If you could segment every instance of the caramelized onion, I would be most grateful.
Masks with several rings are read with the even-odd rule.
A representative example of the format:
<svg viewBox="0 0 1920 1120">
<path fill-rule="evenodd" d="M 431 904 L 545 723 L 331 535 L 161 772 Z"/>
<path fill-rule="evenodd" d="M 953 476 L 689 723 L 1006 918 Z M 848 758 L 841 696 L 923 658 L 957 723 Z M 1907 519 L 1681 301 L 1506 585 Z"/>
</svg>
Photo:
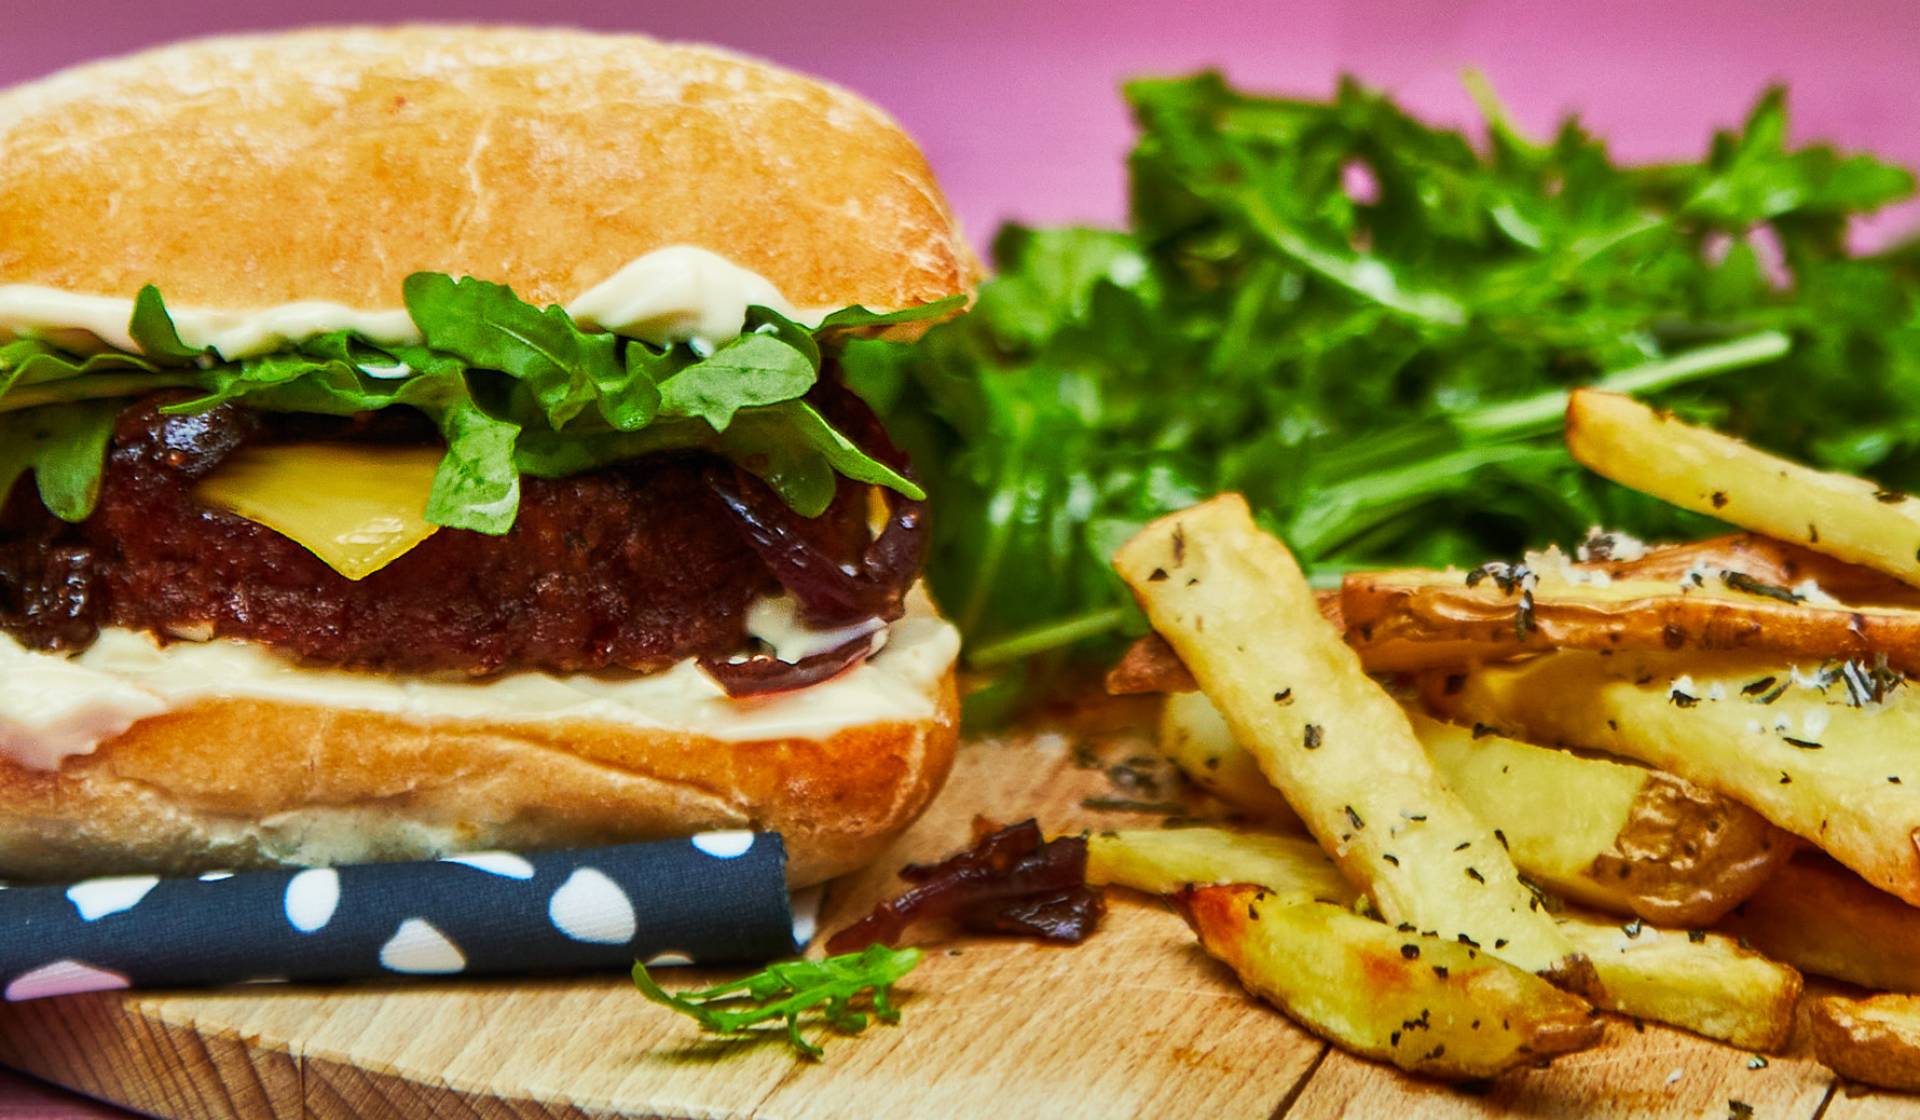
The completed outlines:
<svg viewBox="0 0 1920 1120">
<path fill-rule="evenodd" d="M 797 598 L 801 620 L 814 628 L 833 629 L 875 617 L 891 622 L 904 612 L 904 601 L 924 562 L 928 539 L 925 504 L 883 489 L 889 517 L 879 533 L 858 554 L 848 555 L 845 540 L 835 540 L 831 531 L 840 519 L 801 517 L 762 481 L 743 469 L 716 466 L 708 471 L 708 483 L 736 521 L 747 540 L 782 586 Z M 891 443 L 873 413 L 853 394 L 823 381 L 817 402 L 839 430 L 869 454 L 910 478 L 906 457 Z M 841 480 L 836 502 L 865 501 L 866 486 Z"/>
<path fill-rule="evenodd" d="M 765 695 L 808 687 L 831 678 L 862 662 L 876 650 L 885 631 L 876 631 L 850 640 L 832 649 L 789 662 L 764 654 L 736 661 L 702 657 L 698 663 L 733 699 Z"/>
<path fill-rule="evenodd" d="M 917 921 L 951 918 L 970 932 L 1005 933 L 1075 943 L 1090 935 L 1105 912 L 1103 898 L 1085 884 L 1086 840 L 1074 837 L 1045 840 L 1035 820 L 1030 820 L 994 831 L 992 825 L 977 820 L 975 846 L 933 866 L 912 865 L 902 870 L 901 877 L 916 885 L 837 934 L 828 943 L 828 951 L 836 954 L 858 950 L 876 942 L 898 944 L 908 927 Z"/>
</svg>

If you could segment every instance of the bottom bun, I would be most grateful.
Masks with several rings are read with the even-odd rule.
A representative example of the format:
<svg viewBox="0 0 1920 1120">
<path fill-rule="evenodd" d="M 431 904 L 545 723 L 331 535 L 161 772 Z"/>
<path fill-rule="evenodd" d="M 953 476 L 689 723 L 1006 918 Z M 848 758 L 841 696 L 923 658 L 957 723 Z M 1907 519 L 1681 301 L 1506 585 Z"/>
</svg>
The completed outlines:
<svg viewBox="0 0 1920 1120">
<path fill-rule="evenodd" d="M 916 817 L 946 779 L 957 738 L 957 692 L 951 672 L 938 680 L 932 718 L 853 725 L 827 737 L 737 741 L 602 722 L 435 720 L 253 700 L 211 700 L 145 720 L 51 772 L 0 761 L 0 876 L 48 880 L 131 873 L 184 874 L 209 870 L 420 859 L 473 850 L 584 846 L 684 836 L 706 830 L 749 828 L 781 832 L 789 854 L 788 880 L 796 887 L 818 883 L 867 862 Z"/>
</svg>

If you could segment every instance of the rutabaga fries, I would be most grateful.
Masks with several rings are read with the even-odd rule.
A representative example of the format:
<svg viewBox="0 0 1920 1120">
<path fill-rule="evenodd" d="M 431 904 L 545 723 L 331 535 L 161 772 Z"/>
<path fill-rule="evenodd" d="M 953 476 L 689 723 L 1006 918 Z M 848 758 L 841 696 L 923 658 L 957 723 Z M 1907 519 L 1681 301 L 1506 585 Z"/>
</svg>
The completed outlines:
<svg viewBox="0 0 1920 1120">
<path fill-rule="evenodd" d="M 1884 994 L 1861 999 L 1827 995 L 1811 1002 L 1809 1009 L 1809 1023 L 1815 1057 L 1845 1078 L 1875 1086 L 1909 1092 L 1920 1091 L 1920 997 L 1903 994 Z"/>
<path fill-rule="evenodd" d="M 1566 417 L 1566 443 L 1574 459 L 1607 478 L 1696 512 L 1890 574 L 1908 583 L 1920 583 L 1920 503 L 1856 477 L 1818 471 L 1759 450 L 1729 436 L 1687 424 L 1621 395 L 1578 389 L 1571 396 Z"/>
<path fill-rule="evenodd" d="M 1517 867 L 1528 879 L 1584 904 L 1683 928 L 1710 924 L 1751 893 L 1790 855 L 1795 842 L 1742 804 L 1668 774 L 1639 766 L 1527 744 L 1410 713 L 1411 725 L 1447 783 L 1508 848 Z M 1169 696 L 1161 718 L 1161 747 L 1218 798 L 1254 812 L 1276 794 L 1203 694 Z"/>
<path fill-rule="evenodd" d="M 1757 892 L 1722 919 L 1719 928 L 1748 942 L 1761 951 L 1807 972 L 1879 990 L 1920 992 L 1920 910 L 1869 885 L 1822 853 L 1803 852 L 1778 870 Z"/>
<path fill-rule="evenodd" d="M 1246 987 L 1322 1037 L 1353 1052 L 1431 1077 L 1452 1080 L 1485 1078 L 1596 1044 L 1604 1032 L 1584 1001 L 1489 955 L 1455 941 L 1401 931 L 1333 905 L 1285 898 L 1251 885 L 1192 887 L 1175 899 L 1208 952 L 1234 969 Z"/>
<path fill-rule="evenodd" d="M 1417 741 L 1400 706 L 1366 675 L 1357 656 L 1319 613 L 1311 590 L 1284 545 L 1259 530 L 1240 496 L 1226 495 L 1151 523 L 1117 552 L 1115 564 L 1155 627 L 1168 640 L 1260 766 L 1351 881 L 1365 890 L 1385 919 L 1460 940 L 1577 991 L 1595 990 L 1593 967 L 1573 950 L 1517 873 L 1503 846 L 1445 785 Z"/>
<path fill-rule="evenodd" d="M 1479 722 L 1533 740 L 1594 748 L 1632 757 L 1742 801 L 1781 828 L 1805 838 L 1852 868 L 1870 883 L 1915 904 L 1920 901 L 1920 694 L 1886 670 L 1851 662 L 1807 672 L 1741 658 L 1562 652 L 1515 664 L 1482 667 L 1425 689 L 1431 703 L 1462 721 Z"/>
<path fill-rule="evenodd" d="M 1091 885 L 1117 885 L 1151 894 L 1172 895 L 1188 885 L 1252 883 L 1281 896 L 1348 907 L 1359 895 L 1312 840 L 1303 836 L 1281 836 L 1202 827 L 1172 829 L 1143 829 L 1100 832 L 1089 835 L 1086 880 Z"/>
<path fill-rule="evenodd" d="M 1599 1003 L 1602 1008 L 1674 1025 L 1751 1049 L 1778 1049 L 1791 1032 L 1794 1006 L 1802 985 L 1798 972 L 1743 948 L 1725 936 L 1659 929 L 1636 920 L 1625 925 L 1567 913 L 1558 918 L 1563 933 L 1592 960 L 1606 989 Z M 1278 899 L 1349 906 L 1358 896 L 1310 841 L 1299 838 L 1248 835 L 1208 827 L 1178 830 L 1133 830 L 1097 834 L 1089 839 L 1088 881 L 1170 894 L 1185 884 L 1251 883 Z M 1313 1008 L 1281 1004 L 1302 1021 Z M 1332 1029 L 1309 1023 L 1317 1032 L 1347 1044 Z M 1344 923 L 1336 931 L 1353 937 L 1361 928 Z M 1362 940 L 1378 940 L 1377 928 Z"/>
<path fill-rule="evenodd" d="M 1301 827 L 1298 815 L 1261 772 L 1252 755 L 1236 743 L 1222 716 L 1202 692 L 1183 692 L 1168 696 L 1163 705 L 1158 737 L 1159 750 L 1194 783 L 1223 801 L 1258 818 L 1271 826 L 1297 829 Z"/>
<path fill-rule="evenodd" d="M 1448 783 L 1509 847 L 1515 863 L 1528 878 L 1576 901 L 1681 928 L 1708 925 L 1753 893 L 1791 853 L 1796 843 L 1749 808 L 1725 796 L 1657 770 L 1534 745 L 1415 714 L 1413 727 Z"/>
<path fill-rule="evenodd" d="M 1406 669 L 1459 663 L 1452 648 L 1465 641 L 1486 646 L 1481 661 L 1498 660 L 1525 652 L 1558 649 L 1667 651 L 1690 650 L 1763 652 L 1783 660 L 1883 654 L 1902 667 L 1920 667 L 1920 610 L 1900 607 L 1854 607 L 1841 604 L 1814 587 L 1767 583 L 1734 569 L 1696 568 L 1677 581 L 1622 580 L 1605 583 L 1569 582 L 1574 569 L 1493 565 L 1470 572 L 1413 570 L 1350 574 L 1342 586 L 1350 640 L 1370 666 L 1390 658 Z M 1424 659 L 1407 656 L 1407 652 L 1434 647 Z"/>
<path fill-rule="evenodd" d="M 1561 928 L 1594 963 L 1606 990 L 1600 1007 L 1678 1027 L 1749 1050 L 1778 1051 L 1789 1041 L 1804 980 L 1796 970 L 1742 946 L 1725 935 L 1663 929 L 1637 921 L 1622 925 L 1569 916 Z"/>
</svg>

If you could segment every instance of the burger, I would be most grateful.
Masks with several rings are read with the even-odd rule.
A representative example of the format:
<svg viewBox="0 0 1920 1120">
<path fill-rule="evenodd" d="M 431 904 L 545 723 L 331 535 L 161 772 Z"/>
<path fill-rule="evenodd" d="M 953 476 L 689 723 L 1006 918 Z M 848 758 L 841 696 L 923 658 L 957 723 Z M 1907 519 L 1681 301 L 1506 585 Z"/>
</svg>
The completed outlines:
<svg viewBox="0 0 1920 1120">
<path fill-rule="evenodd" d="M 862 864 L 915 817 L 945 779 L 955 740 L 955 634 L 918 585 L 928 526 L 914 471 L 837 365 L 850 339 L 909 339 L 967 301 L 978 269 L 920 152 L 886 115 L 844 90 L 719 50 L 567 31 L 441 27 L 325 30 L 191 42 L 76 69 L 0 94 L 0 876 L 30 878 L 392 860 L 502 847 L 576 846 L 752 827 L 783 833 L 795 886 Z"/>
</svg>

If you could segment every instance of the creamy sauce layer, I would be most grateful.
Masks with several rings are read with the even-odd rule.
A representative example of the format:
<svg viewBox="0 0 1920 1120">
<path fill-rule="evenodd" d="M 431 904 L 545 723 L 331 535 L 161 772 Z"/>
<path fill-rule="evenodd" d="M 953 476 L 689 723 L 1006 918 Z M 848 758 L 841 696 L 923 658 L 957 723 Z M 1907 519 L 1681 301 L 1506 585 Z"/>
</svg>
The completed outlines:
<svg viewBox="0 0 1920 1120">
<path fill-rule="evenodd" d="M 738 335 L 749 306 L 766 306 L 798 322 L 816 325 L 830 309 L 797 309 L 770 280 L 711 251 L 694 246 L 669 246 L 642 255 L 564 306 L 581 325 L 661 345 L 680 341 L 710 347 Z M 210 347 L 229 361 L 269 353 L 315 335 L 344 330 L 356 332 L 377 344 L 396 345 L 421 342 L 421 335 L 404 309 L 358 309 L 328 302 L 306 301 L 245 311 L 168 307 L 183 342 L 195 348 Z M 120 350 L 138 351 L 128 331 L 133 305 L 132 298 L 68 293 L 41 285 L 0 285 L 0 338 L 44 335 L 63 339 L 78 331 Z"/>
<path fill-rule="evenodd" d="M 105 629 L 92 647 L 72 657 L 31 651 L 0 634 L 0 756 L 31 769 L 54 770 L 67 758 L 89 753 L 139 721 L 212 699 L 256 700 L 380 713 L 418 720 L 590 721 L 681 732 L 730 741 L 823 736 L 870 722 L 926 720 L 936 714 L 936 684 L 952 667 L 960 646 L 958 631 L 936 615 L 924 591 L 914 591 L 904 617 L 892 624 L 881 652 L 843 675 L 808 688 L 761 698 L 734 700 L 691 660 L 651 675 L 513 673 L 481 680 L 398 676 L 302 667 L 262 646 L 230 640 L 164 645 L 145 632 Z"/>
</svg>

